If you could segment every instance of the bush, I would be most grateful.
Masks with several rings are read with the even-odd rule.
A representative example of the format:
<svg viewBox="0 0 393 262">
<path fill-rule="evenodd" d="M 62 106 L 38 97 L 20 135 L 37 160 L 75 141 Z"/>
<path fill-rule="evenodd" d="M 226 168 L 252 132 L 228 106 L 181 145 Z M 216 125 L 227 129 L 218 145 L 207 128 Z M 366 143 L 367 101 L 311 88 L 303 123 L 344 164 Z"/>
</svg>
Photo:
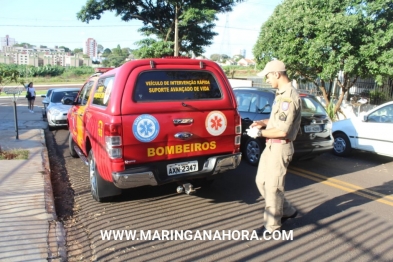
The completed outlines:
<svg viewBox="0 0 393 262">
<path fill-rule="evenodd" d="M 373 90 L 369 92 L 370 104 L 381 104 L 389 100 L 387 94 L 381 91 L 377 90 Z"/>
</svg>

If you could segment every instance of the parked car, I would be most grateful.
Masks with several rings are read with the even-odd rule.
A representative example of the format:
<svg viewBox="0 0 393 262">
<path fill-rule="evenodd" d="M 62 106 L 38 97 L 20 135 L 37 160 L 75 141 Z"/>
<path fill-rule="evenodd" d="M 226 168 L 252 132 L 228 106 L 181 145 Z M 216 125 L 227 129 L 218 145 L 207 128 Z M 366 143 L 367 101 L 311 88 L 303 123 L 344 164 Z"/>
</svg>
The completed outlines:
<svg viewBox="0 0 393 262">
<path fill-rule="evenodd" d="M 311 159 L 325 152 L 331 151 L 333 147 L 333 137 L 331 132 L 332 122 L 322 104 L 313 95 L 299 91 L 302 103 L 302 114 L 301 127 L 295 141 L 293 142 L 295 150 L 293 159 Z M 255 139 L 248 136 L 245 130 L 248 129 L 252 122 L 258 120 L 269 119 L 271 112 L 276 90 L 272 88 L 262 88 L 240 87 L 234 89 L 235 96 L 238 104 L 238 110 L 242 119 L 242 132 L 241 149 L 243 153 L 242 158 L 252 165 L 258 165 L 261 154 L 266 144 L 266 139 L 262 137 Z"/>
<path fill-rule="evenodd" d="M 222 173 L 237 167 L 241 161 L 240 143 L 241 137 L 241 120 L 230 83 L 221 68 L 214 62 L 207 60 L 199 60 L 180 57 L 133 60 L 100 75 L 94 75 L 83 86 L 68 115 L 69 139 L 70 156 L 81 158 L 89 167 L 89 177 L 92 197 L 99 202 L 109 197 L 121 194 L 123 189 L 145 186 L 155 186 L 174 182 L 178 183 L 177 192 L 193 193 L 193 184 L 208 183 Z"/>
<path fill-rule="evenodd" d="M 43 107 L 42 114 L 43 118 L 46 118 L 46 109 L 49 103 L 50 97 L 51 94 L 54 89 L 55 88 L 51 88 L 49 89 L 48 89 L 46 94 L 45 95 L 41 95 L 42 99 L 43 97 L 42 104 L 43 102 Z"/>
<path fill-rule="evenodd" d="M 48 124 L 50 130 L 56 127 L 67 126 L 67 114 L 69 110 L 72 105 L 72 103 L 78 94 L 81 88 L 58 88 L 53 90 L 52 91 L 49 101 L 48 105 L 46 108 L 46 113 Z"/>
<path fill-rule="evenodd" d="M 333 123 L 334 148 L 333 153 L 339 156 L 348 156 L 352 149 L 357 149 L 387 156 L 393 157 L 393 101 L 390 101 L 370 110 L 366 113 L 359 117 L 341 120 Z"/>
</svg>

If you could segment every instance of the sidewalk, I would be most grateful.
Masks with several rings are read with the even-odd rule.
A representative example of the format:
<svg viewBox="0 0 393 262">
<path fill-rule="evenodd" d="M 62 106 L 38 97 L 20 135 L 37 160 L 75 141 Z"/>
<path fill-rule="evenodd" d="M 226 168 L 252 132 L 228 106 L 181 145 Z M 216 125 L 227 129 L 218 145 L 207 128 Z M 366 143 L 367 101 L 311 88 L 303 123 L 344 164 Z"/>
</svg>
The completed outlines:
<svg viewBox="0 0 393 262">
<path fill-rule="evenodd" d="M 19 98 L 17 102 L 17 112 L 19 135 L 19 139 L 16 139 L 14 112 L 13 106 L 4 105 L 12 99 L 2 98 L 0 102 L 0 145 L 2 149 L 29 149 L 29 158 L 25 160 L 0 160 L 0 261 L 66 261 L 65 237 L 63 225 L 57 221 L 50 178 L 48 155 L 45 142 L 44 130 L 47 126 L 46 122 L 42 120 L 41 105 L 35 106 L 35 113 L 30 113 L 27 108 L 27 103 L 26 99 Z"/>
</svg>

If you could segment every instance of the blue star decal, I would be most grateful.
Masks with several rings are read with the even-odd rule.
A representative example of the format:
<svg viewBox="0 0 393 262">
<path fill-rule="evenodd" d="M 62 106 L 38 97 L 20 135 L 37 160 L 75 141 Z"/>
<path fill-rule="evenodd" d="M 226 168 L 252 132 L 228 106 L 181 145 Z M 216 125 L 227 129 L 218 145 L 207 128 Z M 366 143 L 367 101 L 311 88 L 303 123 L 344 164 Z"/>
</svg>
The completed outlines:
<svg viewBox="0 0 393 262">
<path fill-rule="evenodd" d="M 145 135 L 148 136 L 149 134 L 149 133 L 153 132 L 153 128 L 152 130 L 153 125 L 152 123 L 146 120 L 144 121 L 139 126 L 140 130 L 139 131 L 140 133 Z"/>
</svg>

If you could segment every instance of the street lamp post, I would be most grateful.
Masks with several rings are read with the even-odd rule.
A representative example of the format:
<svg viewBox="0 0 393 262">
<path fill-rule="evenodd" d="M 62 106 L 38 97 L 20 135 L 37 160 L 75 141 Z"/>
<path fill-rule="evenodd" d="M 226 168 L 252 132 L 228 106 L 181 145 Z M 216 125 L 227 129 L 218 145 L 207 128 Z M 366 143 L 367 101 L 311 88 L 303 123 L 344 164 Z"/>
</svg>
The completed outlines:
<svg viewBox="0 0 393 262">
<path fill-rule="evenodd" d="M 176 3 L 175 12 L 175 34 L 174 39 L 175 37 L 174 42 L 174 55 L 176 58 L 179 54 L 179 48 L 178 44 L 179 46 L 178 39 L 178 7 Z"/>
</svg>

